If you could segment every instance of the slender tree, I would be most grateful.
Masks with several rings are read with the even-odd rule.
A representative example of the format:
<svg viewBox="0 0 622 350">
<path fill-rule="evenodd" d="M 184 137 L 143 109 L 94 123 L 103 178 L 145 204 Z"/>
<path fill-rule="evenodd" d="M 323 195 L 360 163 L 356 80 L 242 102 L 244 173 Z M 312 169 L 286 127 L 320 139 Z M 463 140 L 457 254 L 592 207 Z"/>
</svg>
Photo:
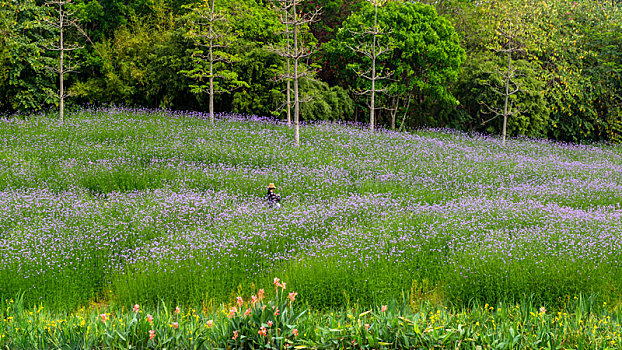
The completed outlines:
<svg viewBox="0 0 622 350">
<path fill-rule="evenodd" d="M 219 68 L 218 75 L 215 71 L 218 63 L 231 63 L 239 59 L 238 57 L 227 53 L 225 50 L 229 45 L 233 38 L 227 31 L 226 27 L 227 19 L 223 14 L 216 11 L 215 0 L 204 0 L 202 4 L 194 8 L 194 12 L 195 19 L 193 22 L 194 28 L 188 33 L 199 49 L 195 50 L 192 55 L 197 65 L 194 69 L 181 72 L 188 76 L 199 81 L 208 80 L 207 86 L 200 84 L 191 86 L 194 93 L 206 92 L 209 97 L 209 117 L 212 124 L 214 123 L 214 94 L 221 93 L 231 92 L 232 89 L 224 89 L 224 82 L 218 85 L 214 78 L 219 78 L 224 81 L 227 80 L 238 86 L 244 83 L 237 81 L 237 75 L 229 70 Z"/>
<path fill-rule="evenodd" d="M 293 82 L 294 106 L 294 140 L 297 148 L 300 144 L 299 128 L 300 114 L 300 104 L 302 101 L 299 90 L 299 79 L 310 75 L 310 71 L 307 67 L 302 65 L 302 60 L 311 56 L 315 51 L 309 44 L 302 40 L 303 29 L 317 20 L 321 12 L 321 8 L 316 8 L 314 12 L 310 13 L 303 13 L 301 4 L 304 0 L 277 0 L 279 5 L 277 9 L 281 12 L 281 23 L 285 25 L 286 29 L 286 45 L 270 49 L 288 60 L 288 65 L 287 72 L 282 76 L 289 81 Z M 293 72 L 290 65 L 293 61 Z M 292 103 L 288 98 L 288 106 Z M 289 39 L 291 35 L 291 42 Z"/>
<path fill-rule="evenodd" d="M 507 65 L 504 70 L 500 68 L 494 73 L 501 77 L 502 85 L 497 86 L 488 82 L 486 83 L 494 93 L 501 96 L 504 102 L 502 108 L 494 106 L 481 102 L 486 108 L 489 114 L 493 114 L 493 117 L 482 122 L 483 125 L 501 116 L 503 117 L 502 136 L 502 145 L 505 146 L 507 131 L 507 119 L 511 116 L 521 112 L 513 106 L 512 96 L 518 94 L 521 90 L 521 83 L 515 79 L 518 75 L 516 67 L 512 64 L 514 54 L 525 51 L 520 46 L 516 37 L 515 27 L 511 22 L 507 22 L 496 31 L 505 44 L 503 49 L 494 50 L 506 56 L 507 61 Z"/>
<path fill-rule="evenodd" d="M 378 8 L 384 4 L 387 0 L 368 0 L 374 7 L 374 23 L 372 28 L 368 27 L 359 32 L 352 31 L 351 33 L 356 37 L 358 42 L 356 46 L 348 45 L 351 50 L 364 56 L 371 61 L 370 67 L 366 71 L 356 70 L 355 74 L 371 82 L 371 88 L 360 92 L 361 94 L 370 95 L 370 101 L 369 106 L 370 112 L 370 130 L 374 132 L 376 121 L 376 94 L 387 90 L 378 88 L 377 82 L 388 79 L 391 74 L 382 74 L 378 69 L 379 58 L 393 50 L 389 45 L 383 45 L 382 40 L 387 34 L 384 29 L 379 26 L 378 19 Z"/>
<path fill-rule="evenodd" d="M 58 41 L 52 42 L 44 46 L 47 50 L 59 52 L 59 59 L 57 64 L 47 67 L 59 75 L 59 91 L 56 96 L 59 101 L 59 106 L 60 122 L 63 123 L 64 119 L 64 102 L 67 95 L 64 84 L 65 75 L 75 71 L 76 66 L 71 64 L 69 53 L 82 47 L 72 43 L 67 43 L 65 39 L 68 30 L 72 28 L 79 29 L 76 18 L 74 17 L 75 11 L 69 11 L 66 6 L 70 4 L 71 0 L 48 0 L 45 4 L 49 12 L 57 18 L 45 17 L 44 21 L 50 29 L 58 33 Z"/>
<path fill-rule="evenodd" d="M 292 83 L 291 64 L 291 38 L 292 32 L 289 23 L 292 11 L 292 4 L 291 0 L 274 0 L 277 9 L 280 13 L 281 22 L 285 24 L 285 30 L 283 34 L 285 35 L 285 43 L 284 50 L 286 62 L 286 73 L 281 75 L 281 78 L 286 80 L 286 100 L 285 105 L 287 117 L 287 126 L 291 128 L 291 87 Z"/>
</svg>

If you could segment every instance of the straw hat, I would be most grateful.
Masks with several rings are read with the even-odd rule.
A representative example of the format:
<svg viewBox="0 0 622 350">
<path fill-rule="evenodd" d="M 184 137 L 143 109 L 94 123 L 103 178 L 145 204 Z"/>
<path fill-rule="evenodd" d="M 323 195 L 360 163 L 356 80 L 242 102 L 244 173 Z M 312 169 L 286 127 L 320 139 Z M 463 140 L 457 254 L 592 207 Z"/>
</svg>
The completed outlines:
<svg viewBox="0 0 622 350">
<path fill-rule="evenodd" d="M 276 188 L 274 184 L 275 183 L 271 183 L 268 185 L 268 189 L 272 188 Z"/>
</svg>

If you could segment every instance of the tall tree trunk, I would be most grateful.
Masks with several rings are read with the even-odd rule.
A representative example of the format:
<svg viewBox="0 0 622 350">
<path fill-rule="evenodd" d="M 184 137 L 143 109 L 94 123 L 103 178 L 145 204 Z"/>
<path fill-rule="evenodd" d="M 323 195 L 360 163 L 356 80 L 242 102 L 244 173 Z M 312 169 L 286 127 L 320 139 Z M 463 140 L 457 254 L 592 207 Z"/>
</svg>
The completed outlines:
<svg viewBox="0 0 622 350">
<path fill-rule="evenodd" d="M 294 62 L 294 133 L 295 145 L 297 148 L 300 144 L 299 125 L 299 98 L 298 65 L 299 61 L 298 42 L 298 25 L 294 23 L 294 53 L 295 57 Z M 296 4 L 294 1 L 293 12 L 293 16 L 297 16 L 296 8 Z"/>
<path fill-rule="evenodd" d="M 502 145 L 505 146 L 506 139 L 507 123 L 508 113 L 509 113 L 508 109 L 508 105 L 510 93 L 509 88 L 511 72 L 511 52 L 508 52 L 508 69 L 506 77 L 505 88 L 505 98 L 504 107 L 502 139 Z"/>
<path fill-rule="evenodd" d="M 287 71 L 287 88 L 286 86 L 287 92 L 287 101 L 286 99 L 287 107 L 286 105 L 287 111 L 287 126 L 291 128 L 291 59 L 289 56 L 291 53 L 291 46 L 289 28 L 289 24 L 286 24 L 287 42 Z M 286 22 L 290 21 L 289 20 L 289 16 L 286 11 Z"/>
<path fill-rule="evenodd" d="M 60 123 L 64 123 L 64 70 L 63 66 L 64 62 L 64 32 L 63 34 L 64 15 L 62 5 L 63 4 L 59 3 L 60 29 L 60 51 L 59 74 L 59 78 L 60 90 L 59 99 L 60 97 L 59 105 Z"/>
<path fill-rule="evenodd" d="M 213 64 L 214 60 L 213 53 L 213 47 L 214 43 L 213 34 L 214 5 L 214 0 L 212 0 L 211 5 L 210 13 L 211 19 L 209 25 L 209 36 L 210 40 L 209 51 L 209 83 L 210 87 L 209 98 L 209 105 L 210 123 L 214 125 L 214 87 Z"/>
<path fill-rule="evenodd" d="M 376 73 L 376 56 L 377 52 L 376 49 L 377 33 L 376 35 L 377 29 L 377 20 L 378 4 L 376 1 L 375 6 L 375 11 L 374 30 L 373 39 L 372 70 L 371 83 L 372 85 L 371 90 L 370 113 L 370 130 L 374 132 L 375 116 L 375 95 L 376 89 L 375 91 Z"/>
</svg>

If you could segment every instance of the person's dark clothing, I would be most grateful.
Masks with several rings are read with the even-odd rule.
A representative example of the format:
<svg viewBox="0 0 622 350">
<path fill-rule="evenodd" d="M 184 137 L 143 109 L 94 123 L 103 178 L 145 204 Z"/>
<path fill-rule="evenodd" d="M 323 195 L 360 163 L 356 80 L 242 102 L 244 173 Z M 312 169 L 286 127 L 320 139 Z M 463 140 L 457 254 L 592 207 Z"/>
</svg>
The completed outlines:
<svg viewBox="0 0 622 350">
<path fill-rule="evenodd" d="M 266 195 L 266 200 L 269 205 L 273 205 L 278 203 L 281 199 L 281 197 L 279 194 L 275 194 L 274 192 L 269 190 L 267 196 Z"/>
</svg>

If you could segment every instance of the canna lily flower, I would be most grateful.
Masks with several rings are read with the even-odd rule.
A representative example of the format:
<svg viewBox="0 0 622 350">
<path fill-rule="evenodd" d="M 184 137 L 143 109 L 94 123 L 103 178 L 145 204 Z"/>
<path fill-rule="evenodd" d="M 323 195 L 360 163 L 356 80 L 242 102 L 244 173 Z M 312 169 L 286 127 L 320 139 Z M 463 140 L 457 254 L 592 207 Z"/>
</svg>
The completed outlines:
<svg viewBox="0 0 622 350">
<path fill-rule="evenodd" d="M 228 317 L 231 318 L 233 318 L 236 313 L 237 313 L 237 309 L 234 305 L 232 308 L 231 306 Z"/>
</svg>

